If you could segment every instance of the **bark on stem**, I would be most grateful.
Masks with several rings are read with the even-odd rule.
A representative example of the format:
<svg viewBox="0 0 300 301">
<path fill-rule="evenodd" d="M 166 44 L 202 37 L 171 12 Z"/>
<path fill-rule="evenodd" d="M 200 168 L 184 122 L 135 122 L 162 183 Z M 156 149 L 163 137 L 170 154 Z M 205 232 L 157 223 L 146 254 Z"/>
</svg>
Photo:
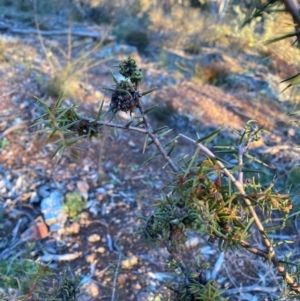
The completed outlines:
<svg viewBox="0 0 300 301">
<path fill-rule="evenodd" d="M 284 2 L 285 7 L 288 12 L 292 17 L 295 24 L 295 31 L 298 32 L 300 31 L 300 14 L 299 5 L 297 1 L 298 0 L 282 0 L 283 4 Z M 297 42 L 299 48 L 300 46 L 300 35 L 297 35 Z"/>
<path fill-rule="evenodd" d="M 148 117 L 144 112 L 143 104 L 142 103 L 139 97 L 138 100 L 138 107 L 143 117 L 144 122 L 146 127 L 147 133 L 153 141 L 157 148 L 164 158 L 168 163 L 172 170 L 176 173 L 180 172 L 178 167 L 172 159 L 168 155 L 166 150 L 157 137 L 153 132 L 153 130 L 148 118 Z"/>
</svg>

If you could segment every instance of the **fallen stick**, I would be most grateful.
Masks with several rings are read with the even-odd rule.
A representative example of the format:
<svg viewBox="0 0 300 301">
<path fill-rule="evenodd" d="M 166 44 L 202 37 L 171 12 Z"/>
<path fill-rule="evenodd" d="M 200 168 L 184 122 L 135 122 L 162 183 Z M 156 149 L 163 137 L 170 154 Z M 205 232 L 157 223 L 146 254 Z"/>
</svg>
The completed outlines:
<svg viewBox="0 0 300 301">
<path fill-rule="evenodd" d="M 38 30 L 30 28 L 26 29 L 18 28 L 8 28 L 7 26 L 6 30 L 14 34 L 40 34 L 44 36 L 61 35 L 66 35 L 70 34 L 75 36 L 84 37 L 88 37 L 93 38 L 100 39 L 104 38 L 102 34 L 94 31 L 82 30 L 70 30 L 66 29 L 58 30 L 48 30 L 50 31 L 42 30 Z M 115 36 L 106 36 L 105 41 L 111 42 L 115 40 Z"/>
</svg>

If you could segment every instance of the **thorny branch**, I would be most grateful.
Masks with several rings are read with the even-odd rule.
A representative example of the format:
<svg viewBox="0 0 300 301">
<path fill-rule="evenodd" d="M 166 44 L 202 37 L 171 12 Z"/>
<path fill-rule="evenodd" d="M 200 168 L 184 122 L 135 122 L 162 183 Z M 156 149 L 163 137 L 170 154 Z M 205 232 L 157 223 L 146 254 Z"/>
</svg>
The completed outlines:
<svg viewBox="0 0 300 301">
<path fill-rule="evenodd" d="M 226 175 L 233 183 L 239 192 L 248 208 L 261 235 L 267 249 L 266 256 L 258 250 L 255 250 L 245 243 L 242 243 L 242 246 L 249 250 L 251 252 L 258 255 L 266 258 L 271 261 L 277 270 L 294 292 L 300 293 L 300 286 L 289 274 L 286 269 L 279 261 L 276 254 L 272 244 L 266 234 L 265 230 L 250 201 L 244 189 L 243 184 L 234 177 L 230 171 L 226 168 L 222 162 L 216 160 L 216 163 L 223 171 Z M 194 140 L 182 134 L 180 134 L 181 137 L 193 143 L 209 157 L 213 159 L 216 159 L 216 156 L 206 147 L 200 143 L 198 143 Z"/>
<path fill-rule="evenodd" d="M 97 120 L 96 125 L 103 127 L 101 126 L 104 126 L 121 129 L 127 130 L 134 131 L 144 134 L 148 134 L 148 132 L 146 129 L 132 126 L 125 127 L 127 126 L 124 125 L 111 122 L 98 121 Z M 93 119 L 84 117 L 82 117 L 79 119 L 92 123 L 94 122 Z"/>
<path fill-rule="evenodd" d="M 273 247 L 266 234 L 264 228 L 257 215 L 250 201 L 247 197 L 246 193 L 243 187 L 243 173 L 239 172 L 239 179 L 237 180 L 223 164 L 223 163 L 217 160 L 217 164 L 234 184 L 243 198 L 246 205 L 249 209 L 257 227 L 259 230 L 262 236 L 267 249 L 267 252 L 254 247 L 245 241 L 241 241 L 241 245 L 250 252 L 271 261 L 281 275 L 287 282 L 295 292 L 300 292 L 300 287 L 288 273 L 282 264 L 280 264 Z M 164 158 L 169 164 L 171 168 L 174 172 L 179 172 L 179 169 L 172 159 L 167 154 L 165 149 L 153 132 L 152 126 L 149 121 L 148 116 L 144 114 L 144 109 L 140 98 L 138 98 L 138 107 L 143 117 L 146 128 L 140 128 L 132 126 L 127 127 L 120 124 L 98 121 L 97 125 L 117 128 L 139 132 L 143 134 L 148 134 Z M 215 156 L 208 148 L 192 139 L 180 133 L 180 136 L 196 144 L 198 148 L 211 158 L 216 158 Z M 246 149 L 246 145 L 240 145 L 238 154 L 239 160 L 239 164 L 243 164 L 243 155 Z M 183 271 L 187 270 L 184 263 L 176 257 L 173 251 L 167 248 L 172 257 L 179 263 Z M 89 119 L 83 119 L 90 121 Z"/>
<path fill-rule="evenodd" d="M 299 32 L 300 26 L 299 6 L 299 5 L 297 0 L 282 0 L 282 1 L 284 4 L 286 9 L 293 19 L 295 28 L 295 32 Z M 297 36 L 297 40 L 298 48 L 300 45 L 300 37 L 298 34 Z"/>
<path fill-rule="evenodd" d="M 141 101 L 139 97 L 138 100 L 138 107 L 143 117 L 144 122 L 146 127 L 147 133 L 153 141 L 153 142 L 164 158 L 169 164 L 172 170 L 176 173 L 180 172 L 178 167 L 170 157 L 171 156 L 168 156 L 166 151 L 164 147 L 160 142 L 159 140 L 153 132 L 152 126 L 151 126 L 147 115 L 145 114 L 144 113 L 144 109 Z"/>
<path fill-rule="evenodd" d="M 142 128 L 131 126 L 123 126 L 125 125 L 109 122 L 98 121 L 95 123 L 99 126 L 105 126 L 127 130 L 135 131 L 144 134 L 148 134 L 149 136 L 153 141 L 159 151 L 162 155 L 164 159 L 168 162 L 171 168 L 175 173 L 179 173 L 179 169 L 178 167 L 172 159 L 168 155 L 164 147 L 161 143 L 157 136 L 153 133 L 153 129 L 146 114 L 144 114 L 144 109 L 141 101 L 139 97 L 138 99 L 138 106 L 141 113 L 142 114 L 145 125 L 146 128 Z M 79 119 L 92 123 L 93 121 L 92 119 L 84 117 L 82 117 Z"/>
<path fill-rule="evenodd" d="M 243 163 L 243 157 L 247 147 L 247 145 L 241 144 L 238 147 L 238 164 L 240 167 Z M 243 183 L 243 169 L 242 167 L 239 171 L 238 176 L 238 181 L 241 183 Z"/>
<path fill-rule="evenodd" d="M 127 81 L 122 81 L 122 85 L 114 78 L 117 85 L 115 90 L 110 89 L 114 92 L 112 99 L 115 103 L 111 102 L 111 109 L 115 109 L 115 113 L 119 110 L 132 113 L 137 107 L 142 115 L 143 123 L 142 127 L 126 125 L 111 122 L 99 121 L 84 117 L 80 117 L 75 113 L 76 118 L 75 122 L 83 122 L 83 125 L 94 132 L 99 132 L 103 126 L 138 132 L 150 137 L 160 153 L 176 175 L 180 170 L 176 163 L 170 158 L 165 147 L 161 143 L 158 136 L 156 136 L 154 132 L 142 103 L 141 98 L 144 94 L 139 94 L 138 89 L 138 83 L 141 79 L 141 69 L 135 74 L 135 80 L 132 80 L 132 85 Z M 193 143 L 209 157 L 213 159 L 223 172 L 235 186 L 239 194 L 248 208 L 253 220 L 261 235 L 265 244 L 266 250 L 262 250 L 251 246 L 247 241 L 243 240 L 239 242 L 245 249 L 254 254 L 272 262 L 282 277 L 294 292 L 300 293 L 300 286 L 287 271 L 278 259 L 273 246 L 269 239 L 263 226 L 253 206 L 249 197 L 245 191 L 243 181 L 243 172 L 241 168 L 237 179 L 210 150 L 202 144 L 180 133 L 181 137 Z M 171 246 L 167 244 L 166 246 L 169 253 L 178 264 L 185 276 L 185 281 L 188 282 L 188 270 L 185 264 L 181 258 Z M 121 73 L 126 78 L 129 71 L 132 72 L 132 69 L 137 70 L 134 60 L 129 57 L 126 63 L 119 66 L 126 70 Z M 238 149 L 238 157 L 239 165 L 242 166 L 244 154 L 248 146 L 249 138 L 247 143 L 241 142 Z M 59 128 L 57 124 L 53 122 L 55 129 Z M 83 129 L 77 129 L 79 136 Z M 48 110 L 51 117 L 51 111 Z M 140 76 L 137 80 L 136 76 Z M 116 293 L 113 290 L 113 295 Z"/>
</svg>

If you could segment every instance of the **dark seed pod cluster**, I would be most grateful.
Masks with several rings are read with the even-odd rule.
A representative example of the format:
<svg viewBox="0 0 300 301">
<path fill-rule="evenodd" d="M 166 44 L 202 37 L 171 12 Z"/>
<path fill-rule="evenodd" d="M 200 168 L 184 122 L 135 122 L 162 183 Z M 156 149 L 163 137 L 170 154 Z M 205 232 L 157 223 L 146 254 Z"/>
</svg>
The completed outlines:
<svg viewBox="0 0 300 301">
<path fill-rule="evenodd" d="M 138 84 L 142 81 L 143 77 L 142 70 L 137 68 L 135 60 L 128 56 L 126 60 L 122 61 L 119 65 L 119 73 L 125 77 L 125 80 L 122 80 L 119 82 L 114 78 L 116 84 L 116 88 L 112 90 L 112 94 L 110 106 L 114 112 L 121 111 L 133 113 L 135 108 L 138 106 L 139 100 L 144 94 L 140 94 L 137 90 Z"/>
<path fill-rule="evenodd" d="M 115 90 L 112 94 L 110 106 L 115 111 L 122 110 L 120 111 L 128 112 L 132 113 L 138 104 L 138 94 L 134 89 L 128 82 L 124 81 L 122 81 L 120 85 L 117 86 Z"/>
</svg>

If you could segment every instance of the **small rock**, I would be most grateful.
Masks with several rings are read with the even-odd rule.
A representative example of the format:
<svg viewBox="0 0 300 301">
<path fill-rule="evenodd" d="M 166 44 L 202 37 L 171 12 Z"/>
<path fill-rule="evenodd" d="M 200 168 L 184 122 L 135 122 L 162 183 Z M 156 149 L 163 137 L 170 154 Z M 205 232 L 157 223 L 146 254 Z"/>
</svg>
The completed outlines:
<svg viewBox="0 0 300 301">
<path fill-rule="evenodd" d="M 132 256 L 126 259 L 121 262 L 121 267 L 124 269 L 130 269 L 134 267 L 134 266 L 138 264 L 138 257 L 136 256 Z"/>
<path fill-rule="evenodd" d="M 67 235 L 76 234 L 78 234 L 80 231 L 80 224 L 77 222 L 75 222 L 70 225 L 66 227 L 65 226 L 65 231 Z"/>
<path fill-rule="evenodd" d="M 109 184 L 105 185 L 106 190 L 113 190 L 114 188 L 114 184 Z"/>
<path fill-rule="evenodd" d="M 292 137 L 296 134 L 296 132 L 294 128 L 289 128 L 288 130 L 288 134 L 291 138 Z"/>
<path fill-rule="evenodd" d="M 25 183 L 25 178 L 21 176 L 17 179 L 17 180 L 15 184 L 15 185 L 14 189 L 17 190 L 21 189 L 21 187 L 23 187 Z"/>
<path fill-rule="evenodd" d="M 36 191 L 32 192 L 30 199 L 30 203 L 38 203 L 40 200 L 38 195 Z"/>
<path fill-rule="evenodd" d="M 101 195 L 97 195 L 96 198 L 96 200 L 99 202 L 103 201 L 103 200 L 105 196 L 100 194 Z"/>
<path fill-rule="evenodd" d="M 90 223 L 89 219 L 89 215 L 88 212 L 83 212 L 78 215 L 80 225 L 84 226 L 88 226 Z"/>
<path fill-rule="evenodd" d="M 88 300 L 92 298 L 92 299 L 100 295 L 99 287 L 93 282 L 87 282 L 82 285 L 81 290 L 83 293 L 79 299 L 80 300 Z M 88 298 L 85 298 L 86 297 Z"/>
<path fill-rule="evenodd" d="M 138 301 L 157 301 L 162 300 L 161 296 L 156 293 L 154 293 L 150 291 L 142 291 L 138 293 L 137 298 Z"/>
<path fill-rule="evenodd" d="M 118 280 L 118 285 L 121 285 L 122 286 L 128 282 L 129 275 L 127 274 L 119 274 L 118 277 L 117 282 Z"/>
<path fill-rule="evenodd" d="M 2 186 L 2 188 L 0 190 L 1 195 L 5 195 L 7 192 L 7 187 L 6 186 Z"/>
<path fill-rule="evenodd" d="M 20 199 L 22 202 L 26 202 L 27 200 L 31 198 L 32 192 L 26 192 L 22 194 L 20 198 Z"/>
<path fill-rule="evenodd" d="M 105 195 L 107 191 L 105 191 L 107 190 L 102 187 L 100 187 L 96 189 L 96 192 L 101 195 Z"/>
<path fill-rule="evenodd" d="M 76 249 L 80 247 L 81 246 L 77 243 L 74 243 L 72 247 L 74 249 Z"/>
<path fill-rule="evenodd" d="M 93 254 L 86 255 L 85 259 L 87 263 L 93 263 L 94 262 L 96 258 L 96 254 L 95 253 L 91 253 Z"/>
<path fill-rule="evenodd" d="M 24 241 L 34 240 L 36 241 L 44 238 L 48 236 L 48 230 L 47 226 L 43 221 L 42 217 L 38 217 L 31 225 L 26 231 L 21 234 L 21 239 Z"/>
<path fill-rule="evenodd" d="M 87 200 L 88 198 L 88 194 L 89 186 L 87 182 L 85 181 L 78 181 L 77 184 L 76 183 L 78 189 L 81 193 L 83 197 Z"/>
<path fill-rule="evenodd" d="M 90 200 L 85 206 L 85 208 L 89 210 L 89 212 L 90 212 L 94 215 L 92 216 L 97 216 L 99 209 L 98 210 L 99 202 L 96 200 Z"/>
<path fill-rule="evenodd" d="M 29 106 L 29 102 L 28 101 L 24 101 L 20 104 L 19 108 L 22 110 Z"/>
<path fill-rule="evenodd" d="M 142 287 L 140 283 L 136 283 L 132 286 L 135 291 L 137 291 L 141 290 Z"/>
<path fill-rule="evenodd" d="M 6 189 L 6 184 L 4 180 L 0 180 L 0 189 L 1 189 L 5 187 Z"/>
<path fill-rule="evenodd" d="M 45 246 L 46 253 L 47 252 L 51 254 L 54 254 L 58 251 L 50 246 L 49 247 Z"/>
<path fill-rule="evenodd" d="M 131 140 L 129 140 L 128 145 L 132 147 L 136 147 L 136 144 Z"/>
<path fill-rule="evenodd" d="M 94 94 L 95 98 L 101 100 L 99 99 L 103 99 L 104 95 L 104 94 L 99 91 L 95 91 Z"/>
<path fill-rule="evenodd" d="M 104 247 L 100 247 L 96 249 L 97 252 L 101 254 L 104 254 L 106 250 Z"/>
<path fill-rule="evenodd" d="M 42 186 L 41 185 L 38 189 L 38 194 L 43 198 L 47 198 L 50 194 L 50 187 L 46 185 Z"/>
<path fill-rule="evenodd" d="M 191 237 L 185 242 L 185 246 L 187 249 L 191 249 L 197 247 L 200 243 L 200 239 L 197 237 Z"/>
<path fill-rule="evenodd" d="M 40 260 L 44 262 L 57 261 L 72 261 L 82 256 L 82 253 L 80 252 L 71 253 L 63 254 L 50 254 L 46 252 L 44 252 L 44 255 L 40 257 Z"/>
<path fill-rule="evenodd" d="M 96 234 L 93 234 L 88 237 L 88 241 L 92 243 L 99 241 L 101 239 L 100 235 Z"/>
<path fill-rule="evenodd" d="M 97 185 L 97 184 L 99 180 L 99 174 L 96 170 L 94 173 L 93 171 L 91 175 L 89 175 L 89 179 L 91 180 L 93 185 Z"/>
<path fill-rule="evenodd" d="M 51 193 L 49 197 L 46 198 L 41 201 L 41 210 L 44 216 L 45 222 L 50 228 L 51 231 L 56 231 L 62 228 L 64 225 L 67 219 L 67 215 L 65 211 L 63 209 L 63 196 L 61 192 L 57 190 Z"/>
</svg>

